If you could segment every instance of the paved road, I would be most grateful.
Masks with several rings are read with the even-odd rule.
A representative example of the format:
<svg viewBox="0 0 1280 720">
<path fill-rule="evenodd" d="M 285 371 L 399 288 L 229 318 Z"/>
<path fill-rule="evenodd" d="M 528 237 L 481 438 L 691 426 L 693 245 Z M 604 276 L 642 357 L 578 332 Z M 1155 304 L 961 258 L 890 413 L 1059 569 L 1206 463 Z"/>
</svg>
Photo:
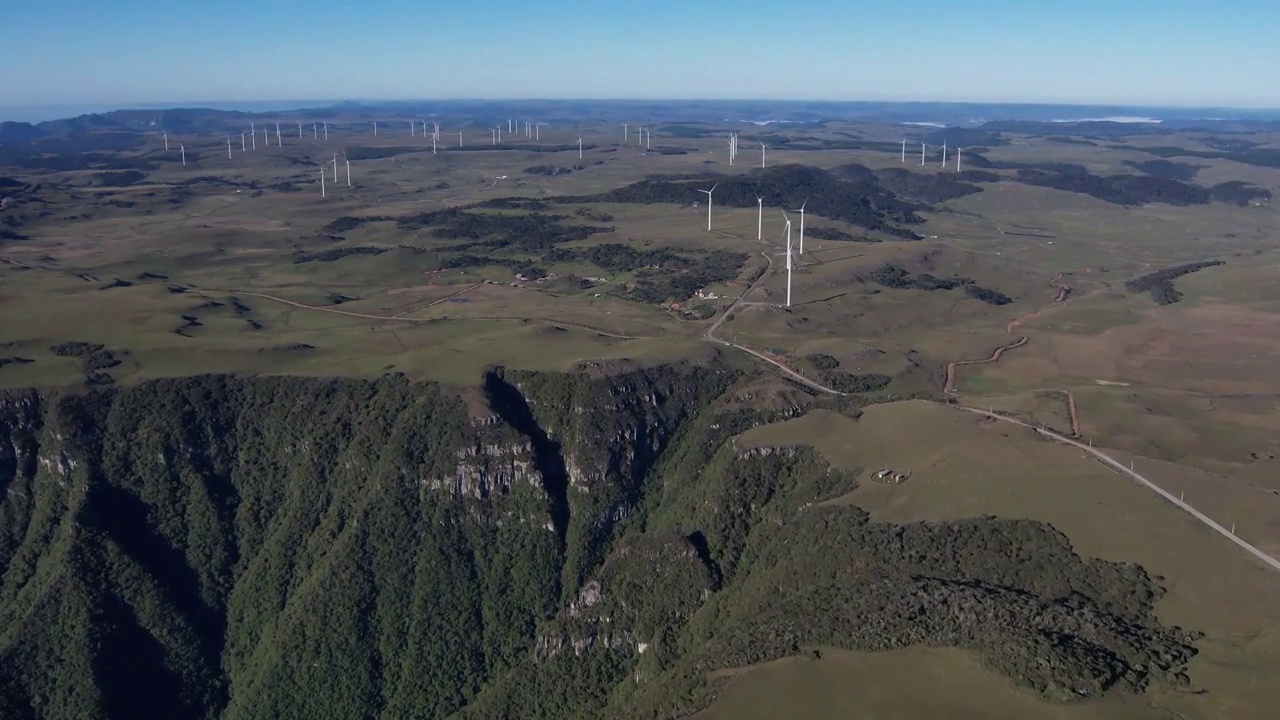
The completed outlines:
<svg viewBox="0 0 1280 720">
<path fill-rule="evenodd" d="M 1202 523 L 1240 547 L 1274 570 L 1280 571 L 1280 561 L 1240 538 L 1209 517 L 1165 490 L 1141 474 L 1131 469 L 1098 449 L 1060 434 L 1018 419 L 1002 415 L 982 409 L 956 405 L 961 410 L 1029 428 L 1047 437 L 1075 447 L 1089 454 L 1107 466 L 1127 476 L 1154 491 L 1171 503 L 1185 511 Z"/>
</svg>

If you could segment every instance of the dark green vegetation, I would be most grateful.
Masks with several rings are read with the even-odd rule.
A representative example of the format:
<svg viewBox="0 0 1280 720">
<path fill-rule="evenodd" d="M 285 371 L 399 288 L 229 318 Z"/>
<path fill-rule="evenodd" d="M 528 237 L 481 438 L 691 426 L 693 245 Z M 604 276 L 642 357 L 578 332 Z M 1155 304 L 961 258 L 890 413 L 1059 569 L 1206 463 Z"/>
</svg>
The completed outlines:
<svg viewBox="0 0 1280 720">
<path fill-rule="evenodd" d="M 756 208 L 759 196 L 770 207 L 795 208 L 808 201 L 807 210 L 821 216 L 843 221 L 899 238 L 920 239 L 917 234 L 901 226 L 923 223 L 923 219 L 914 212 L 920 207 L 901 199 L 893 192 L 873 179 L 859 178 L 847 180 L 821 169 L 796 165 L 786 165 L 755 171 L 748 175 L 731 177 L 713 176 L 694 181 L 646 180 L 596 195 L 555 198 L 556 202 L 569 203 L 604 202 L 650 204 L 659 203 L 682 204 L 705 202 L 706 196 L 697 190 L 708 189 L 718 183 L 713 202 L 719 206 Z M 852 173 L 846 170 L 843 175 L 848 178 Z"/>
<path fill-rule="evenodd" d="M 1129 206 L 1159 203 L 1178 206 L 1199 205 L 1215 201 L 1243 205 L 1255 200 L 1269 200 L 1272 194 L 1268 191 L 1237 180 L 1211 187 L 1204 187 L 1187 182 L 1198 172 L 1200 166 L 1161 160 L 1138 163 L 1130 161 L 1125 163 L 1142 171 L 1146 175 L 1097 175 L 1089 172 L 1084 166 L 1070 163 L 1022 163 L 990 160 L 976 152 L 965 156 L 968 163 L 975 167 L 993 170 L 1015 170 L 1016 174 L 1011 179 L 1021 183 L 1088 195 L 1112 203 Z"/>
<path fill-rule="evenodd" d="M 1191 181 L 1203 166 L 1164 160 L 1141 161 L 1143 162 L 1126 161 L 1125 164 L 1151 176 L 1166 179 L 1187 182 Z"/>
<path fill-rule="evenodd" d="M 802 653 L 810 645 L 884 649 L 920 643 L 970 648 L 1017 683 L 1056 701 L 1094 697 L 1116 686 L 1139 692 L 1153 682 L 1181 684 L 1193 636 L 1159 626 L 1150 609 L 1162 591 L 1137 567 L 1079 558 L 1062 535 L 1040 523 L 983 518 L 957 523 L 875 524 L 858 508 L 812 506 L 854 488 L 853 477 L 832 471 L 808 448 L 738 448 L 734 436 L 775 415 L 726 405 L 738 376 L 729 370 L 666 367 L 567 374 L 491 371 L 479 399 L 390 375 L 374 381 L 192 377 L 58 397 L 17 390 L 0 398 L 0 706 L 4 718 L 105 718 L 522 717 L 679 717 L 715 697 L 709 671 Z M 75 346 L 84 357 L 102 350 Z"/>
<path fill-rule="evenodd" d="M 1166 305 L 1179 302 L 1184 295 L 1174 287 L 1173 281 L 1182 276 L 1209 267 L 1224 265 L 1223 261 L 1216 260 L 1184 264 L 1143 275 L 1126 282 L 1126 289 L 1133 293 L 1148 292 L 1159 305 Z"/>
<path fill-rule="evenodd" d="M 487 208 L 534 210 L 524 215 L 482 213 L 453 209 L 397 218 L 371 217 L 340 217 L 324 228 L 331 233 L 347 232 L 370 222 L 394 222 L 405 231 L 428 229 L 434 238 L 465 241 L 436 248 L 444 268 L 507 267 L 531 280 L 546 276 L 549 265 L 586 262 L 598 266 L 603 274 L 634 273 L 636 277 L 621 293 L 642 302 L 659 303 L 668 300 L 684 300 L 707 285 L 736 277 L 748 256 L 744 253 L 716 250 L 655 248 L 649 249 L 618 243 L 605 243 L 582 249 L 559 246 L 613 231 L 613 227 L 566 224 L 574 217 L 597 222 L 613 221 L 610 215 L 580 208 L 573 216 L 542 214 L 545 204 L 536 200 L 496 199 L 481 204 Z M 330 261 L 353 255 L 381 254 L 393 247 L 353 246 L 295 254 L 294 262 Z M 400 246 L 415 252 L 426 252 L 422 248 Z"/>
<path fill-rule="evenodd" d="M 963 287 L 969 297 L 994 305 L 1003 305 L 1012 302 L 1011 298 L 996 290 L 975 285 L 972 279 L 958 276 L 939 278 L 927 273 L 913 275 L 904 268 L 890 264 L 885 264 L 870 272 L 870 280 L 886 287 L 895 289 L 940 290 L 950 290 Z"/>
</svg>

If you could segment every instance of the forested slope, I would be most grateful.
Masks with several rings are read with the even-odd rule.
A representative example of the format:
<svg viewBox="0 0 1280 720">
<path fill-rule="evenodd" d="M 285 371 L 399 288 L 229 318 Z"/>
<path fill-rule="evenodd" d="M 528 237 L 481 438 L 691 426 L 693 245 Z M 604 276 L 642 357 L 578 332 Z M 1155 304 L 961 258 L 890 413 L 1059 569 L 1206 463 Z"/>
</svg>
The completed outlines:
<svg viewBox="0 0 1280 720">
<path fill-rule="evenodd" d="M 374 381 L 202 376 L 59 397 L 29 391 L 0 394 L 0 718 L 132 718 L 679 717 L 712 699 L 708 671 L 793 654 L 813 644 L 878 649 L 920 642 L 969 647 L 1018 682 L 1057 700 L 1089 698 L 1118 685 L 1140 690 L 1153 680 L 1179 683 L 1193 637 L 1160 627 L 1150 609 L 1160 591 L 1140 568 L 1078 558 L 1063 537 L 1044 524 L 983 519 L 954 524 L 878 525 L 856 509 L 813 505 L 853 487 L 853 478 L 830 470 L 807 448 L 739 449 L 734 436 L 771 415 L 728 407 L 726 393 L 740 378 L 730 369 L 672 367 L 569 373 L 491 372 L 473 395 L 389 376 Z"/>
</svg>

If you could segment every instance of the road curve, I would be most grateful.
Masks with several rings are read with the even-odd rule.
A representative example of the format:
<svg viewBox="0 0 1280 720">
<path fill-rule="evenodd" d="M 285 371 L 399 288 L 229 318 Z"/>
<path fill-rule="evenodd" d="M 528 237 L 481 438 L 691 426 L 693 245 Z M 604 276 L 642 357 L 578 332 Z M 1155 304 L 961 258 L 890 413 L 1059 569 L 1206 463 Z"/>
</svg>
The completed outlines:
<svg viewBox="0 0 1280 720">
<path fill-rule="evenodd" d="M 773 261 L 767 250 L 761 252 L 768 263 L 764 272 L 726 308 L 715 321 L 711 323 L 703 333 L 704 340 L 740 350 L 774 366 L 786 376 L 810 388 L 826 394 L 841 396 L 847 394 L 810 379 L 790 368 L 783 363 L 756 350 L 719 338 L 715 334 L 731 314 L 735 312 L 749 294 L 766 281 L 773 268 Z"/>
<path fill-rule="evenodd" d="M 990 418 L 1026 427 L 1054 440 L 1080 449 L 1114 470 L 1129 477 L 1157 493 L 1166 500 L 1185 511 L 1197 520 L 1237 545 L 1261 561 L 1273 570 L 1280 572 L 1280 561 L 1240 538 L 1214 520 L 1135 471 L 1103 452 L 1091 446 L 1055 432 L 1018 419 L 977 408 L 955 405 L 958 409 Z"/>
</svg>

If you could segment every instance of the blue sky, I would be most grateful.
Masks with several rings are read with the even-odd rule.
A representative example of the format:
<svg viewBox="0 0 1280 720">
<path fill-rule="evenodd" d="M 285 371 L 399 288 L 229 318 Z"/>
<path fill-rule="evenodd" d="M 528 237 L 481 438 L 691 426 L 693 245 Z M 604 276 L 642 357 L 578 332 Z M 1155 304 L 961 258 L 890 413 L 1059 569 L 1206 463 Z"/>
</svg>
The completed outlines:
<svg viewBox="0 0 1280 720">
<path fill-rule="evenodd" d="M 251 0 L 42 0 L 8 3 L 0 23 L 0 45 L 6 59 L 0 106 L 310 99 L 543 98 L 731 98 L 1100 103 L 1280 108 L 1280 84 L 1268 75 L 1280 69 L 1280 16 L 1271 0 L 1005 0 L 865 2 L 859 0 L 725 1 L 449 0 Z"/>
</svg>

